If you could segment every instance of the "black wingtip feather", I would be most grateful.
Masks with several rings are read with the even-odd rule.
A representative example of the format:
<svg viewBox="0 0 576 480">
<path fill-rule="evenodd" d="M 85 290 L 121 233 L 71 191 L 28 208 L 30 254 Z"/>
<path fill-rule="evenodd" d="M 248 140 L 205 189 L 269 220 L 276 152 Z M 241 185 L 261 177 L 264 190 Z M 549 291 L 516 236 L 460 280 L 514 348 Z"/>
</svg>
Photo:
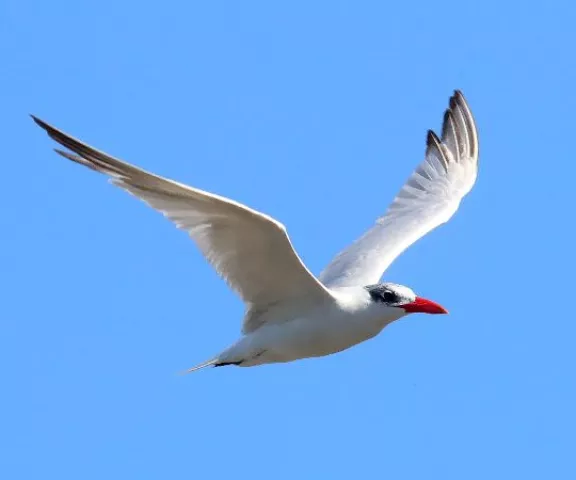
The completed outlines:
<svg viewBox="0 0 576 480">
<path fill-rule="evenodd" d="M 456 94 L 449 98 L 449 107 L 450 109 L 454 109 L 457 108 L 458 103 Z"/>
<path fill-rule="evenodd" d="M 68 159 L 72 160 L 73 155 L 71 153 L 61 150 L 57 148 L 52 149 L 58 154 Z"/>
<path fill-rule="evenodd" d="M 478 137 L 476 125 L 470 108 L 466 99 L 461 90 L 457 89 L 454 93 L 450 100 L 450 108 L 453 109 L 459 108 L 461 111 L 469 133 L 470 139 L 469 150 L 469 154 L 477 158 L 479 154 L 478 147 Z"/>
<path fill-rule="evenodd" d="M 447 171 L 449 160 L 446 156 L 440 139 L 437 135 L 433 130 L 428 130 L 427 135 L 427 153 L 433 150 L 435 151 L 435 155 L 441 162 L 446 170 Z"/>
<path fill-rule="evenodd" d="M 56 129 L 50 125 L 34 115 L 31 114 L 31 117 L 35 123 L 39 126 L 53 139 L 59 143 L 62 143 L 57 138 L 60 133 L 61 136 L 61 133 Z"/>
<path fill-rule="evenodd" d="M 449 122 L 453 120 L 452 112 L 450 108 L 449 108 L 445 110 L 443 120 L 443 131 L 442 136 L 444 136 L 444 131 L 447 127 L 449 124 Z"/>
<path fill-rule="evenodd" d="M 429 147 L 432 143 L 432 145 L 438 148 L 441 143 L 441 140 L 433 130 L 428 130 L 427 135 L 427 142 Z"/>
<path fill-rule="evenodd" d="M 467 105 L 466 99 L 465 98 L 461 90 L 457 89 L 456 89 L 450 99 L 450 108 L 452 109 L 456 107 L 457 106 Z"/>
<path fill-rule="evenodd" d="M 46 130 L 47 130 L 48 126 L 46 123 L 34 115 L 32 114 L 30 114 L 30 116 L 37 125 Z"/>
</svg>

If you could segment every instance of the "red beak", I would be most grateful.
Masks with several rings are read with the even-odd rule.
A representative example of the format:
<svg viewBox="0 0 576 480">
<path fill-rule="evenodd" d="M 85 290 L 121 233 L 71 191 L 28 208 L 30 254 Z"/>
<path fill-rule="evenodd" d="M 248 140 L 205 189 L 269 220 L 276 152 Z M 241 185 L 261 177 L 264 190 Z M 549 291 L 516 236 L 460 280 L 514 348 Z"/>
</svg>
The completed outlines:
<svg viewBox="0 0 576 480">
<path fill-rule="evenodd" d="M 417 313 L 440 314 L 447 314 L 448 312 L 445 308 L 438 304 L 430 300 L 425 299 L 420 297 L 416 297 L 415 301 L 411 303 L 400 306 L 408 313 Z"/>
</svg>

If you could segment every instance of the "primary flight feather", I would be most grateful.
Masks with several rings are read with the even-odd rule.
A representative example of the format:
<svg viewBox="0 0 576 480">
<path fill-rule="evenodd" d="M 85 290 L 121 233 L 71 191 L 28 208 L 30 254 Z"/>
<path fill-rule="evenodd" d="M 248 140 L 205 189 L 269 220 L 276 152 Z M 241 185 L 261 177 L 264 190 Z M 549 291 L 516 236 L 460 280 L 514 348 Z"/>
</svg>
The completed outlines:
<svg viewBox="0 0 576 480">
<path fill-rule="evenodd" d="M 402 188 L 388 209 L 370 230 L 334 258 L 317 279 L 305 266 L 293 248 L 283 223 L 232 200 L 191 187 L 145 171 L 93 148 L 33 116 L 34 121 L 68 151 L 55 149 L 64 157 L 110 177 L 112 183 L 139 198 L 174 222 L 177 227 L 186 231 L 213 267 L 246 304 L 241 339 L 218 355 L 188 371 L 193 371 L 203 367 L 228 365 L 251 366 L 322 356 L 338 352 L 375 336 L 388 324 L 410 313 L 448 313 L 436 303 L 418 296 L 408 287 L 391 283 L 378 283 L 386 269 L 400 253 L 421 237 L 453 216 L 463 198 L 475 184 L 478 166 L 478 136 L 473 116 L 461 92 L 456 90 L 444 115 L 441 139 L 432 131 L 428 132 L 425 158 Z"/>
</svg>

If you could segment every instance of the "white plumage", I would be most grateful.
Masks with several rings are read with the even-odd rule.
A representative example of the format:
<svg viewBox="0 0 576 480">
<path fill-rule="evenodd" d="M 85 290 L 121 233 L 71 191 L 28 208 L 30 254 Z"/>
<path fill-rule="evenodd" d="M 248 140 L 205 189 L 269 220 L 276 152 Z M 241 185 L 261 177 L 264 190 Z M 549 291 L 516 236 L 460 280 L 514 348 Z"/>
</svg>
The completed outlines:
<svg viewBox="0 0 576 480">
<path fill-rule="evenodd" d="M 34 117 L 35 121 L 56 141 L 72 152 L 55 150 L 65 157 L 109 176 L 113 184 L 129 192 L 163 214 L 188 233 L 211 264 L 247 305 L 240 340 L 219 355 L 193 369 L 231 364 L 249 366 L 326 355 L 343 350 L 374 336 L 387 324 L 411 312 L 447 313 L 440 305 L 416 296 L 410 288 L 388 283 L 377 284 L 389 264 L 413 242 L 452 217 L 464 196 L 471 190 L 477 176 L 478 144 L 476 127 L 468 106 L 461 93 L 456 91 L 445 114 L 441 139 L 429 130 L 425 159 L 410 177 L 386 212 L 369 231 L 342 252 L 327 266 L 318 279 L 307 269 L 293 248 L 284 226 L 273 218 L 231 200 L 147 172 L 95 149 Z"/>
<path fill-rule="evenodd" d="M 476 129 L 472 115 L 461 93 L 457 91 L 450 101 L 450 107 L 445 114 L 441 139 L 432 131 L 428 131 L 426 155 L 423 161 L 408 179 L 384 215 L 376 220 L 376 225 L 334 259 L 320 275 L 320 280 L 330 287 L 362 285 L 377 282 L 394 259 L 413 243 L 430 231 L 451 218 L 458 208 L 461 200 L 472 188 L 476 179 L 478 164 L 478 142 Z"/>
</svg>

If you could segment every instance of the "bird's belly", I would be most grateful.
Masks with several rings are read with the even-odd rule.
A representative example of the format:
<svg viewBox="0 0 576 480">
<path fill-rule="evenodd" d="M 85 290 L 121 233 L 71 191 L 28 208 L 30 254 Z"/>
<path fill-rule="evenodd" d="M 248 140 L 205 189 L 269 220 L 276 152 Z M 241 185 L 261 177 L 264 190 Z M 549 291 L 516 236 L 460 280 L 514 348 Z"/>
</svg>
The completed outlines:
<svg viewBox="0 0 576 480">
<path fill-rule="evenodd" d="M 331 319 L 322 320 L 318 319 L 311 320 L 303 318 L 294 320 L 280 325 L 271 325 L 260 328 L 259 334 L 262 338 L 262 354 L 251 362 L 247 362 L 246 366 L 264 363 L 287 362 L 304 358 L 325 356 L 342 351 L 371 338 L 379 333 L 383 326 L 373 325 L 360 325 L 342 320 L 338 321 Z"/>
</svg>

